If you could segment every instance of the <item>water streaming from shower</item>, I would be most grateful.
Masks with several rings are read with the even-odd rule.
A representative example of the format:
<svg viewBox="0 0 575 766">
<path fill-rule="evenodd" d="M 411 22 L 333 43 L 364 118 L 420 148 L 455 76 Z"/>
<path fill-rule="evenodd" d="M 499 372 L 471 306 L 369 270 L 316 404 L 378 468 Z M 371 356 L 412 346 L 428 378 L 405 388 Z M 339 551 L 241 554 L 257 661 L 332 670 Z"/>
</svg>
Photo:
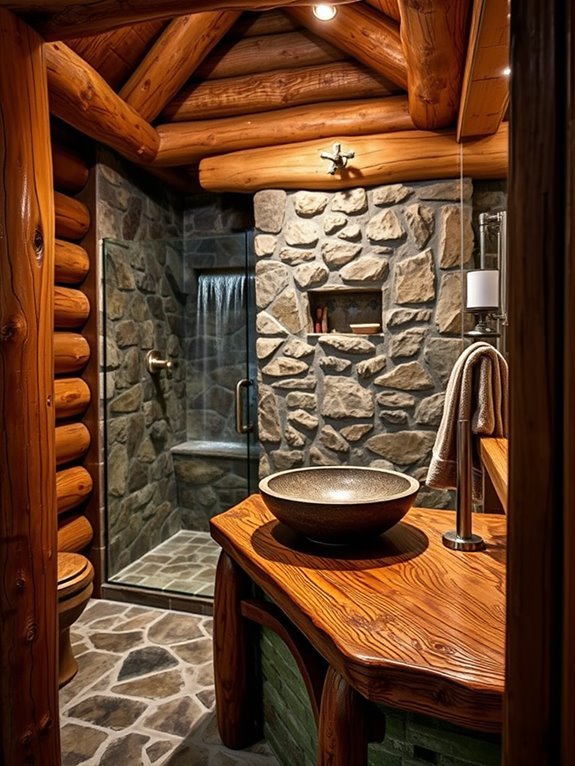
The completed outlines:
<svg viewBox="0 0 575 766">
<path fill-rule="evenodd" d="M 235 383 L 246 375 L 246 318 L 247 278 L 245 272 L 224 270 L 198 273 L 197 293 L 195 373 L 197 377 L 198 395 L 193 402 L 192 418 L 195 423 L 194 428 L 206 438 L 227 443 L 240 441 L 241 437 L 235 432 L 234 409 Z"/>
</svg>

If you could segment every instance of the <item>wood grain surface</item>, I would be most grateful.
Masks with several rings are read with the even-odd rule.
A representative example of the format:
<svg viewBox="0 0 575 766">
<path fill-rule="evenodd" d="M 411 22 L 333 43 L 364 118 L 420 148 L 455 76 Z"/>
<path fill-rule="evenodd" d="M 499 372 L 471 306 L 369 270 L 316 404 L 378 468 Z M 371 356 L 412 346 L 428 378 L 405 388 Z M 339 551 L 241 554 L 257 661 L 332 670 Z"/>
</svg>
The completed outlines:
<svg viewBox="0 0 575 766">
<path fill-rule="evenodd" d="M 60 765 L 60 750 L 57 672 L 56 553 L 56 511 L 52 344 L 54 241 L 54 216 L 48 99 L 42 39 L 13 14 L 0 9 L 0 482 L 0 763 L 6 766 L 21 766 L 25 764 Z"/>
<path fill-rule="evenodd" d="M 207 156 L 212 156 L 245 149 L 278 145 L 330 136 L 343 133 L 370 134 L 409 130 L 414 127 L 408 111 L 407 100 L 404 96 L 394 96 L 381 99 L 369 99 L 331 102 L 306 106 L 297 106 L 284 109 L 213 120 L 171 123 L 158 126 L 160 145 L 154 164 L 161 165 L 173 165 L 192 164 Z"/>
<path fill-rule="evenodd" d="M 197 66 L 228 31 L 239 17 L 239 12 L 222 11 L 209 13 L 196 13 L 174 19 L 163 32 L 118 94 L 146 120 L 152 121 L 175 95 L 191 76 Z"/>
<path fill-rule="evenodd" d="M 90 261 L 86 250 L 82 247 L 73 243 L 57 239 L 55 251 L 55 279 L 56 283 L 67 284 L 79 284 L 84 280 L 90 269 Z"/>
<path fill-rule="evenodd" d="M 401 89 L 382 76 L 377 74 L 358 62 L 344 61 L 326 64 L 203 81 L 192 81 L 182 89 L 164 110 L 161 117 L 167 122 L 195 120 L 216 117 L 237 116 L 276 109 L 335 100 L 383 97 L 398 94 Z"/>
<path fill-rule="evenodd" d="M 409 103 L 411 116 L 418 129 L 431 130 L 452 126 L 458 115 L 464 64 L 466 55 L 470 1 L 466 0 L 399 0 L 401 19 L 401 40 L 407 64 Z"/>
<path fill-rule="evenodd" d="M 504 676 L 505 586 L 505 517 L 484 515 L 474 521 L 478 533 L 487 540 L 487 551 L 471 554 L 453 552 L 442 546 L 441 534 L 455 525 L 452 512 L 415 509 L 370 548 L 333 550 L 300 540 L 272 517 L 259 495 L 254 495 L 210 521 L 212 535 L 228 554 L 260 585 L 335 669 L 352 686 L 370 700 L 434 716 L 475 730 L 500 731 Z"/>
<path fill-rule="evenodd" d="M 503 438 L 483 438 L 480 443 L 480 450 L 482 463 L 490 478 L 505 511 L 507 511 L 508 503 L 508 440 Z"/>
<path fill-rule="evenodd" d="M 295 31 L 276 35 L 265 35 L 229 42 L 224 41 L 213 50 L 196 69 L 194 76 L 198 80 L 207 79 L 227 78 L 265 72 L 324 64 L 346 59 L 346 53 L 306 31 Z"/>
<path fill-rule="evenodd" d="M 55 381 L 54 388 L 54 400 L 56 419 L 59 420 L 75 417 L 83 414 L 90 403 L 91 399 L 91 392 L 89 387 L 85 381 L 77 377 L 75 378 L 60 378 Z"/>
<path fill-rule="evenodd" d="M 338 8 L 338 14 L 327 24 L 318 20 L 314 15 L 311 7 L 300 7 L 286 8 L 286 13 L 325 40 L 351 55 L 404 89 L 407 87 L 407 67 L 400 39 L 398 24 L 364 3 L 355 3 Z"/>
<path fill-rule="evenodd" d="M 89 496 L 93 487 L 93 482 L 91 476 L 83 466 L 75 466 L 57 472 L 56 479 L 57 503 L 58 513 L 64 513 L 75 508 L 85 501 Z"/>
</svg>

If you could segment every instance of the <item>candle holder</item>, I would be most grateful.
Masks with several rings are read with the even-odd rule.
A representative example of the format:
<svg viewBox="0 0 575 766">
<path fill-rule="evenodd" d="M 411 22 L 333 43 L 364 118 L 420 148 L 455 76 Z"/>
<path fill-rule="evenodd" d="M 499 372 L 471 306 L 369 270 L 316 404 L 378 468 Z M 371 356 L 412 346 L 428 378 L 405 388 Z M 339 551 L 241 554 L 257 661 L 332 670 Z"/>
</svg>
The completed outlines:
<svg viewBox="0 0 575 766">
<path fill-rule="evenodd" d="M 489 324 L 490 319 L 498 320 L 500 290 L 499 285 L 499 271 L 494 269 L 478 269 L 467 272 L 466 310 L 476 316 L 476 324 L 473 329 L 465 333 L 465 337 L 478 338 L 495 338 L 500 337 L 500 332 Z"/>
</svg>

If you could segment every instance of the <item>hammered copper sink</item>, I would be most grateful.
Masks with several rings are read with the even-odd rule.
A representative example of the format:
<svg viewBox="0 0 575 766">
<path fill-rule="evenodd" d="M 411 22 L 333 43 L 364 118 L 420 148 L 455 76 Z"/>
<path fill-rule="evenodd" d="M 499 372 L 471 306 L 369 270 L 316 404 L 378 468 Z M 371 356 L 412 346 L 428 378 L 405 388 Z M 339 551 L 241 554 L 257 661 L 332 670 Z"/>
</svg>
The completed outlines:
<svg viewBox="0 0 575 766">
<path fill-rule="evenodd" d="M 365 467 L 330 466 L 292 469 L 270 475 L 259 483 L 260 492 L 268 508 L 277 519 L 293 530 L 313 540 L 331 543 L 349 543 L 381 534 L 400 521 L 412 506 L 420 486 L 418 481 L 402 473 L 377 468 Z"/>
</svg>

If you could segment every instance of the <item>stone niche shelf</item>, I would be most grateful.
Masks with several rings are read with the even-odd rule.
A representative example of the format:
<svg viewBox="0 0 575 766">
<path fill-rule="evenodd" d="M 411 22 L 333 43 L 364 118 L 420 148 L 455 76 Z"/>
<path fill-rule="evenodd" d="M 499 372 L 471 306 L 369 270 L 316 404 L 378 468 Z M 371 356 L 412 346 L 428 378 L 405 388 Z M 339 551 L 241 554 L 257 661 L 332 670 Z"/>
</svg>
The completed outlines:
<svg viewBox="0 0 575 766">
<path fill-rule="evenodd" d="M 382 289 L 331 286 L 327 288 L 308 291 L 309 309 L 310 314 L 308 320 L 308 337 L 334 333 L 341 335 L 355 334 L 351 331 L 350 324 L 369 323 L 376 323 L 382 326 Z M 317 310 L 327 308 L 327 327 L 320 332 L 314 330 Z M 381 336 L 382 332 L 371 334 Z"/>
</svg>

